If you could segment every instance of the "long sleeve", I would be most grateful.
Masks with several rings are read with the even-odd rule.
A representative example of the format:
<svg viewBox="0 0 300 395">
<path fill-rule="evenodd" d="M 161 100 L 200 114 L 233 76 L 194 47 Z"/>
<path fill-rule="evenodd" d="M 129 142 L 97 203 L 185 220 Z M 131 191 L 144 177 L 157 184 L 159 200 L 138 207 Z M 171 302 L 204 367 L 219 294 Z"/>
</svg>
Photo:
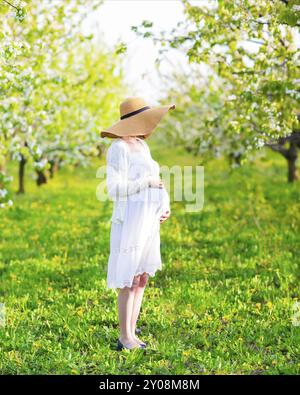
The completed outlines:
<svg viewBox="0 0 300 395">
<path fill-rule="evenodd" d="M 136 180 L 128 180 L 127 176 L 128 171 L 127 154 L 126 147 L 124 147 L 123 143 L 119 141 L 120 142 L 113 142 L 109 149 L 108 149 L 106 158 L 107 160 L 107 174 L 106 181 L 108 194 L 112 200 L 123 198 L 138 192 L 148 187 L 149 181 L 152 177 L 148 176 L 140 178 Z"/>
<path fill-rule="evenodd" d="M 163 187 L 162 196 L 161 214 L 162 215 L 166 213 L 171 211 L 170 204 L 170 200 L 169 195 L 166 189 L 164 188 Z"/>
<path fill-rule="evenodd" d="M 162 194 L 161 211 L 161 215 L 171 211 L 170 204 L 170 200 L 169 195 L 166 189 L 164 188 L 163 187 Z M 142 139 L 140 139 L 140 140 L 148 154 L 152 159 L 151 154 L 148 144 Z"/>
</svg>

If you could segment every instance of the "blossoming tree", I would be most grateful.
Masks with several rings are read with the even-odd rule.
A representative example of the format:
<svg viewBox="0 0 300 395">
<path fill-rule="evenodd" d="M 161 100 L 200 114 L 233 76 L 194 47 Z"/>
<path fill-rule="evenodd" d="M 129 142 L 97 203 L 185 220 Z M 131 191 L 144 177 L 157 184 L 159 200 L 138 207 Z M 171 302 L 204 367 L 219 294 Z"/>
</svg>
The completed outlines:
<svg viewBox="0 0 300 395">
<path fill-rule="evenodd" d="M 43 2 L 32 0 L 26 2 L 0 0 L 0 13 L 2 24 L 0 34 L 0 207 L 13 204 L 6 184 L 12 179 L 8 173 L 6 164 L 8 160 L 19 161 L 19 193 L 24 193 L 24 175 L 26 164 L 31 163 L 36 170 L 38 185 L 47 181 L 46 171 L 52 174 L 55 164 L 61 165 L 65 163 L 78 164 L 85 163 L 88 157 L 98 153 L 100 127 L 110 122 L 115 113 L 116 104 L 124 91 L 121 72 L 117 67 L 116 55 L 94 44 L 92 36 L 83 36 L 81 29 L 81 22 L 93 10 L 101 5 L 101 1 L 68 0 L 63 2 Z"/>
<path fill-rule="evenodd" d="M 141 27 L 132 27 L 139 35 L 152 38 L 160 46 L 162 54 L 172 48 L 183 50 L 192 65 L 198 65 L 206 78 L 190 81 L 181 85 L 186 95 L 178 95 L 178 84 L 170 93 L 171 99 L 177 101 L 179 110 L 173 114 L 173 122 L 179 121 L 179 128 L 183 117 L 185 130 L 191 130 L 187 145 L 196 152 L 214 151 L 228 154 L 241 163 L 249 151 L 266 145 L 283 155 L 287 159 L 289 182 L 297 179 L 296 162 L 300 145 L 300 130 L 298 117 L 300 96 L 299 91 L 299 45 L 300 9 L 299 2 L 294 0 L 243 0 L 231 1 L 227 0 L 209 1 L 200 3 L 183 0 L 185 8 L 185 20 L 181 21 L 172 31 L 158 35 L 153 33 L 151 22 L 144 21 Z M 181 117 L 186 110 L 188 116 Z"/>
</svg>

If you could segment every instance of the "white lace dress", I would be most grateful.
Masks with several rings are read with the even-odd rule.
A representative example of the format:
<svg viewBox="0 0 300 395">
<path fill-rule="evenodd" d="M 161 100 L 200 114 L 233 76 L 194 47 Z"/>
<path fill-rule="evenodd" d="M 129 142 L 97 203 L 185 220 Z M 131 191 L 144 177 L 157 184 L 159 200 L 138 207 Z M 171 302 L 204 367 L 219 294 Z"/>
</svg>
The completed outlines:
<svg viewBox="0 0 300 395">
<path fill-rule="evenodd" d="M 159 166 L 157 162 L 152 159 L 149 148 L 145 142 L 139 139 L 141 143 L 141 150 L 137 152 L 132 152 L 128 151 L 127 160 L 128 171 L 127 172 L 128 181 L 131 185 L 131 191 L 127 193 L 122 221 L 114 221 L 111 223 L 110 240 L 110 253 L 108 262 L 107 279 L 108 288 L 118 288 L 131 287 L 133 282 L 134 276 L 146 272 L 149 276 L 154 276 L 157 270 L 162 270 L 162 263 L 160 249 L 160 218 L 163 213 L 170 210 L 168 193 L 165 189 L 153 188 L 148 187 L 148 182 L 143 182 L 151 177 L 159 178 Z M 136 192 L 134 185 L 139 185 Z M 111 155 L 108 155 L 108 162 Z"/>
</svg>

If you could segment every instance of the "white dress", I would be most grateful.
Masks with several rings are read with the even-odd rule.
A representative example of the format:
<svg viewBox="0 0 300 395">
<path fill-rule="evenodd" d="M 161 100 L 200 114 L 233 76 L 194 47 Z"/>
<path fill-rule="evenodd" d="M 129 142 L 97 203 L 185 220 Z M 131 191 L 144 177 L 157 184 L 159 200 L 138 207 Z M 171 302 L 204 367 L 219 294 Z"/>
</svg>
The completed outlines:
<svg viewBox="0 0 300 395">
<path fill-rule="evenodd" d="M 130 194 L 126 198 L 123 221 L 116 221 L 111 223 L 110 238 L 110 252 L 107 271 L 107 284 L 108 288 L 118 288 L 131 287 L 135 275 L 146 273 L 151 276 L 155 275 L 156 271 L 162 269 L 162 263 L 160 249 L 160 218 L 163 213 L 170 210 L 168 192 L 163 188 L 151 188 L 147 186 L 141 190 Z M 147 176 L 159 178 L 159 166 L 157 162 L 152 159 L 148 146 L 144 141 L 138 139 L 141 143 L 141 150 L 136 152 L 128 152 L 128 181 L 132 183 L 136 180 L 138 182 Z"/>
</svg>

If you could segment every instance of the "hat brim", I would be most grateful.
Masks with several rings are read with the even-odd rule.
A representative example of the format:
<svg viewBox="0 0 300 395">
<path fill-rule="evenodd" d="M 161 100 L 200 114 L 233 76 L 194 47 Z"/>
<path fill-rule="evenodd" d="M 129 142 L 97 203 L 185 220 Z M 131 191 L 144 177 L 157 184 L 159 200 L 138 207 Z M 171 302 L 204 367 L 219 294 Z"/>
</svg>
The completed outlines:
<svg viewBox="0 0 300 395">
<path fill-rule="evenodd" d="M 175 108 L 175 104 L 170 105 L 155 107 L 151 108 L 131 117 L 121 120 L 109 128 L 101 132 L 101 137 L 106 137 L 115 138 L 129 136 L 145 136 L 151 134 L 161 120 L 168 111 Z"/>
</svg>

